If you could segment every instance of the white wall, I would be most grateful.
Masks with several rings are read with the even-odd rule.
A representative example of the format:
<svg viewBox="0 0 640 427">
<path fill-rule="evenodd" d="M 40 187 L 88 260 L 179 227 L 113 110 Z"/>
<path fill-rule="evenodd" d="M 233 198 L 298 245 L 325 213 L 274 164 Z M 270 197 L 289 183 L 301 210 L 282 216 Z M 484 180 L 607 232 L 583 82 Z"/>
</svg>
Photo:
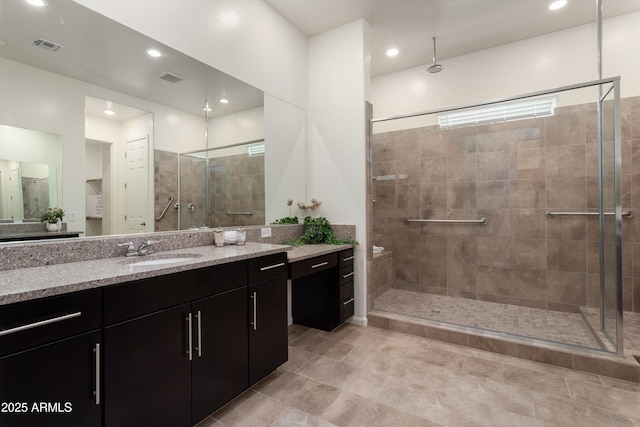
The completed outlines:
<svg viewBox="0 0 640 427">
<path fill-rule="evenodd" d="M 255 108 L 208 119 L 208 147 L 211 148 L 245 142 L 264 138 L 264 107 Z M 204 121 L 201 125 L 204 131 Z"/>
<path fill-rule="evenodd" d="M 366 288 L 365 284 L 366 264 L 366 190 L 365 105 L 367 82 L 370 73 L 367 67 L 369 28 L 367 21 L 359 20 L 309 39 L 309 82 L 307 166 L 308 191 L 307 198 L 315 197 L 323 201 L 318 214 L 327 217 L 333 224 L 356 224 L 356 238 L 361 244 L 356 248 L 355 281 L 356 304 L 354 322 L 366 325 Z"/>
<path fill-rule="evenodd" d="M 377 77 L 372 79 L 372 101 L 374 108 L 374 118 L 426 111 L 471 104 L 589 81 L 597 79 L 596 29 L 595 24 L 582 26 L 441 61 L 444 68 L 439 74 L 429 74 L 426 70 L 429 64 Z M 640 12 L 609 19 L 603 22 L 603 77 L 621 76 L 622 97 L 640 95 Z M 374 133 L 422 125 L 419 120 L 405 120 L 392 123 L 375 124 Z M 586 99 L 576 99 L 572 102 L 586 102 Z"/>
<path fill-rule="evenodd" d="M 74 0 L 79 3 L 213 67 L 273 95 L 305 109 L 307 102 L 307 37 L 261 0 L 197 0 L 181 1 L 178 6 L 176 0 L 153 0 L 153 7 L 149 7 L 150 2 L 141 0 Z"/>
</svg>

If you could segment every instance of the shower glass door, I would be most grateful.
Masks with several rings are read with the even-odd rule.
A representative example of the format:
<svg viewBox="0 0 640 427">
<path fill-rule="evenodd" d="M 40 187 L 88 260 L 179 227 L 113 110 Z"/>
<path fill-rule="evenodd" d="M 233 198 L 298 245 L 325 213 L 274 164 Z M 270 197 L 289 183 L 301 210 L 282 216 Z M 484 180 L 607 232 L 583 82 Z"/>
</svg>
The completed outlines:
<svg viewBox="0 0 640 427">
<path fill-rule="evenodd" d="M 621 201 L 621 137 L 620 133 L 621 125 L 619 98 L 619 79 L 614 82 L 600 85 L 600 98 L 598 104 L 598 175 L 599 243 L 600 320 L 600 328 L 604 344 L 608 350 L 619 354 L 623 353 L 622 342 L 622 265 L 621 248 L 622 244 L 621 231 L 622 214 Z"/>
</svg>

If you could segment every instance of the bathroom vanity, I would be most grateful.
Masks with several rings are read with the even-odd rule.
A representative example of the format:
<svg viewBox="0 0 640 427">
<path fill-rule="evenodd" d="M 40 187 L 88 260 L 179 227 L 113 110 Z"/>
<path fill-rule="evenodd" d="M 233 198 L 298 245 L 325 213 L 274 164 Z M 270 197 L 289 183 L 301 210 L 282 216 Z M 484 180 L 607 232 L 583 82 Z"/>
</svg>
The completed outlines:
<svg viewBox="0 0 640 427">
<path fill-rule="evenodd" d="M 313 256 L 316 244 L 308 247 L 296 248 L 289 252 L 291 285 L 292 293 L 292 309 L 293 323 L 328 331 L 333 330 L 354 314 L 354 249 L 345 245 L 326 249 L 329 253 Z"/>
<path fill-rule="evenodd" d="M 5 271 L 3 275 L 17 279 L 21 275 L 25 289 L 40 289 L 0 297 L 0 303 L 17 299 L 22 301 L 0 305 L 0 418 L 1 426 L 82 426 L 194 425 L 287 361 L 287 246 L 248 244 L 242 248 L 189 248 L 190 255 L 201 255 L 172 266 L 163 265 L 138 267 L 120 258 L 89 261 Z M 48 273 L 49 279 L 62 278 L 66 271 L 67 284 L 61 287 L 42 287 L 47 280 L 40 275 Z M 60 293 L 54 296 L 40 297 L 48 293 Z"/>
</svg>

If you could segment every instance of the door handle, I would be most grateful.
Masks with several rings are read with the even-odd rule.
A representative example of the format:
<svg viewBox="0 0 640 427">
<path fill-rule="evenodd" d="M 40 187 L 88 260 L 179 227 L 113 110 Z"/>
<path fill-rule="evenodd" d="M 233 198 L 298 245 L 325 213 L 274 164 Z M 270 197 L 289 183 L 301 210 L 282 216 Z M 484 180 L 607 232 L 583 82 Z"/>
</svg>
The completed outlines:
<svg viewBox="0 0 640 427">
<path fill-rule="evenodd" d="M 188 360 L 192 362 L 192 336 L 193 332 L 192 327 L 192 313 L 189 313 L 186 318 L 188 331 L 187 332 L 188 339 L 187 340 L 187 350 Z"/>
<path fill-rule="evenodd" d="M 202 325 L 201 318 L 202 320 L 202 315 L 200 310 L 198 310 L 195 316 L 196 316 L 197 322 L 197 341 L 196 348 L 198 353 L 198 357 L 202 357 Z"/>
<path fill-rule="evenodd" d="M 146 222 L 143 222 L 139 224 L 142 226 L 146 226 Z"/>
<path fill-rule="evenodd" d="M 100 387 L 101 389 L 100 378 L 100 362 L 101 358 L 100 351 L 100 344 L 96 343 L 93 351 L 95 356 L 95 389 L 94 393 L 95 399 L 95 404 L 99 406 L 101 402 Z"/>
<path fill-rule="evenodd" d="M 253 300 L 253 320 L 252 324 L 253 326 L 253 330 L 256 331 L 257 329 L 257 292 L 253 292 L 252 296 L 251 297 Z"/>
</svg>

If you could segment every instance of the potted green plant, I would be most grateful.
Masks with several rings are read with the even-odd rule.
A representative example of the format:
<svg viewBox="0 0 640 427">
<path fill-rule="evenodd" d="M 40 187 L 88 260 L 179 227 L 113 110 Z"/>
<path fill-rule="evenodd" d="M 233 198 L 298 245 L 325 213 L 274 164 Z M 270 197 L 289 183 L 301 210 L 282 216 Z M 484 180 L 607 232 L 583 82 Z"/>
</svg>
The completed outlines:
<svg viewBox="0 0 640 427">
<path fill-rule="evenodd" d="M 42 210 L 39 218 L 41 222 L 44 222 L 48 231 L 59 231 L 61 228 L 60 224 L 65 213 L 61 208 L 52 208 L 51 207 Z"/>
<path fill-rule="evenodd" d="M 302 236 L 283 242 L 295 246 L 301 246 L 307 244 L 327 243 L 336 245 L 341 244 L 358 245 L 357 241 L 353 240 L 343 240 L 336 238 L 332 230 L 330 222 L 324 217 L 318 217 L 314 218 L 307 216 L 304 220 L 304 224 L 306 228 Z"/>
</svg>

